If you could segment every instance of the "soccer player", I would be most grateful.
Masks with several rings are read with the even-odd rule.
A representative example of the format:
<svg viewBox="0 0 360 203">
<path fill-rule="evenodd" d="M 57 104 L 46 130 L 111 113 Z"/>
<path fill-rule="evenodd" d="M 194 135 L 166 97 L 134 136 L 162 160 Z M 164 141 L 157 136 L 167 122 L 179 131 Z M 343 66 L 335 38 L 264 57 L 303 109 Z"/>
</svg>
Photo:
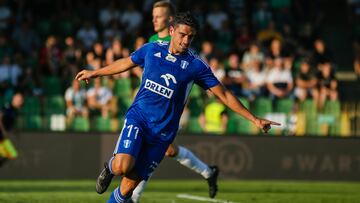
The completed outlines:
<svg viewBox="0 0 360 203">
<path fill-rule="evenodd" d="M 17 158 L 17 152 L 15 148 L 9 138 L 9 133 L 13 128 L 17 114 L 17 110 L 22 106 L 23 102 L 23 95 L 20 93 L 15 93 L 10 103 L 5 105 L 4 107 L 0 109 L 0 166 L 4 164 L 6 161 L 11 160 Z"/>
<path fill-rule="evenodd" d="M 212 199 L 215 197 L 218 189 L 217 186 L 217 179 L 219 172 L 218 168 L 215 166 L 209 166 L 203 162 L 188 149 L 182 146 L 178 146 L 173 143 L 171 143 L 165 154 L 167 156 L 173 158 L 181 164 L 190 169 L 194 171 L 204 177 L 207 181 L 209 188 L 209 195 Z M 157 1 L 153 6 L 152 14 L 153 18 L 153 26 L 156 33 L 150 37 L 149 42 L 169 42 L 171 38 L 169 34 L 169 22 L 173 19 L 175 12 L 175 7 L 168 1 Z M 132 200 L 134 203 L 138 203 L 141 195 L 145 188 L 147 181 L 143 180 L 139 184 L 133 192 L 132 196 Z M 101 193 L 105 191 L 103 191 L 97 191 Z M 102 186 L 101 189 L 105 189 Z M 102 177 L 100 175 L 100 180 Z"/>
<path fill-rule="evenodd" d="M 180 118 L 193 83 L 199 84 L 204 90 L 209 90 L 231 109 L 251 121 L 266 132 L 274 125 L 281 125 L 269 120 L 258 118 L 248 111 L 237 98 L 220 83 L 211 71 L 208 65 L 188 49 L 198 29 L 197 20 L 188 12 L 176 14 L 169 29 L 172 40 L 168 43 L 148 43 L 136 51 L 129 57 L 120 59 L 105 67 L 97 70 L 83 70 L 76 75 L 76 80 L 84 80 L 89 84 L 89 79 L 107 75 L 111 75 L 127 71 L 138 65 L 143 68 L 143 72 L 141 85 L 133 103 L 128 110 L 125 117 L 125 122 L 114 151 L 114 155 L 109 162 L 109 174 L 123 176 L 119 187 L 114 190 L 110 197 L 108 203 L 121 203 L 130 199 L 132 192 L 140 181 L 148 179 L 164 157 L 169 145 L 173 142 L 177 132 Z"/>
</svg>

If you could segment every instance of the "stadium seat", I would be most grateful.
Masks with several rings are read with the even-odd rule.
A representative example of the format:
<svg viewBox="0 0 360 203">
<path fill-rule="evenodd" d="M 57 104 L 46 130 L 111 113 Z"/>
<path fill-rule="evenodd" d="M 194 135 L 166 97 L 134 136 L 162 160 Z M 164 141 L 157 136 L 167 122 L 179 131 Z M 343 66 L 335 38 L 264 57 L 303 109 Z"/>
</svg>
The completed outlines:
<svg viewBox="0 0 360 203">
<path fill-rule="evenodd" d="M 280 99 L 276 101 L 275 106 L 275 112 L 288 114 L 292 111 L 294 103 L 295 102 L 291 99 Z"/>
<path fill-rule="evenodd" d="M 231 113 L 228 120 L 227 129 L 227 133 L 232 134 L 233 134 L 237 133 L 238 119 L 238 117 L 236 115 L 232 114 Z"/>
<path fill-rule="evenodd" d="M 119 114 L 123 115 L 125 114 L 132 103 L 132 101 L 131 97 L 118 97 L 117 100 L 117 105 Z"/>
<path fill-rule="evenodd" d="M 247 135 L 254 134 L 254 127 L 252 123 L 246 119 L 239 115 L 235 113 L 230 113 L 229 116 L 229 118 L 227 126 L 227 133 L 234 134 Z"/>
<path fill-rule="evenodd" d="M 194 84 L 191 90 L 190 94 L 190 98 L 197 98 L 201 97 L 201 91 L 202 91 L 201 87 L 198 87 L 200 86 Z"/>
<path fill-rule="evenodd" d="M 266 98 L 257 98 L 253 103 L 253 110 L 254 114 L 258 116 L 263 117 L 265 116 L 265 114 L 272 112 L 272 103 L 270 99 Z"/>
<path fill-rule="evenodd" d="M 331 115 L 337 118 L 339 118 L 341 112 L 340 103 L 339 101 L 329 101 L 329 100 L 325 102 L 324 109 L 324 113 L 327 114 Z"/>
<path fill-rule="evenodd" d="M 45 100 L 44 107 L 44 112 L 46 115 L 55 114 L 64 114 L 66 109 L 65 104 L 64 96 L 60 95 L 56 95 L 52 96 L 48 96 Z"/>
<path fill-rule="evenodd" d="M 304 112 L 306 115 L 306 116 L 310 115 L 314 116 L 312 115 L 317 115 L 317 109 L 316 104 L 313 99 L 308 99 L 300 103 L 300 111 Z"/>
<path fill-rule="evenodd" d="M 111 130 L 111 119 L 107 118 L 104 118 L 100 116 L 96 117 L 93 120 L 92 130 L 99 132 L 110 132 Z"/>
<path fill-rule="evenodd" d="M 238 120 L 237 130 L 237 134 L 238 133 L 242 135 L 250 135 L 254 133 L 254 129 L 252 123 L 248 120 L 242 117 Z"/>
<path fill-rule="evenodd" d="M 38 34 L 39 34 L 41 38 L 45 39 L 50 33 L 52 28 L 51 25 L 52 25 L 50 21 L 51 20 L 45 19 L 42 20 L 37 22 L 36 26 L 36 30 Z"/>
<path fill-rule="evenodd" d="M 40 101 L 38 97 L 34 97 L 30 96 L 32 97 L 25 97 L 24 99 L 24 103 L 21 109 L 20 108 L 20 113 L 24 115 L 39 115 L 41 110 L 40 107 L 41 109 Z"/>
<path fill-rule="evenodd" d="M 4 97 L 0 96 L 0 108 L 4 106 L 5 100 L 4 102 Z"/>
<path fill-rule="evenodd" d="M 130 98 L 132 93 L 131 90 L 132 92 L 131 86 L 131 82 L 129 78 L 119 78 L 121 79 L 116 79 L 115 82 L 114 88 L 113 92 L 115 96 L 123 98 Z"/>
<path fill-rule="evenodd" d="M 88 132 L 90 130 L 90 126 L 89 121 L 87 118 L 81 117 L 75 117 L 72 122 L 71 125 L 71 129 L 76 132 Z"/>
<path fill-rule="evenodd" d="M 196 98 L 195 96 L 194 98 L 190 98 L 188 102 L 188 105 L 187 105 L 190 111 L 190 116 L 193 117 L 199 117 L 200 115 L 204 110 L 204 102 L 201 97 Z"/>
<path fill-rule="evenodd" d="M 198 120 L 198 117 L 190 117 L 188 122 L 187 131 L 191 133 L 202 133 L 203 131 Z"/>
<path fill-rule="evenodd" d="M 43 82 L 43 86 L 45 95 L 49 96 L 54 95 L 58 95 L 62 94 L 63 90 L 62 92 L 63 89 L 61 80 L 57 77 L 45 77 L 42 82 Z"/>
<path fill-rule="evenodd" d="M 27 115 L 23 117 L 22 118 L 22 129 L 27 130 L 42 130 L 43 128 L 42 117 L 39 115 Z M 21 118 L 20 119 L 21 121 Z"/>
<path fill-rule="evenodd" d="M 69 20 L 63 20 L 55 24 L 56 25 L 56 29 L 57 33 L 64 37 L 66 37 L 72 34 L 73 34 L 74 28 L 74 22 L 73 22 Z"/>
<path fill-rule="evenodd" d="M 43 117 L 43 121 L 44 125 L 43 125 L 45 130 L 56 131 L 65 131 L 66 129 L 66 116 L 63 114 L 48 114 Z"/>
<path fill-rule="evenodd" d="M 306 134 L 309 135 L 320 135 L 320 125 L 319 127 L 318 119 L 317 115 L 307 115 L 306 118 Z"/>
</svg>

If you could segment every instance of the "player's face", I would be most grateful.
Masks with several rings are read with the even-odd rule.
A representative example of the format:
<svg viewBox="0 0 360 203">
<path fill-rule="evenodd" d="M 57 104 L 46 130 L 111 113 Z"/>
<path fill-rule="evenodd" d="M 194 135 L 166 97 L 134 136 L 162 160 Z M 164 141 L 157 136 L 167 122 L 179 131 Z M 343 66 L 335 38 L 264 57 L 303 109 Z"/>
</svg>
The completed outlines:
<svg viewBox="0 0 360 203">
<path fill-rule="evenodd" d="M 152 20 L 155 32 L 159 32 L 167 28 L 168 27 L 168 23 L 170 19 L 168 13 L 167 8 L 163 7 L 157 7 L 153 9 L 152 14 Z"/>
<path fill-rule="evenodd" d="M 184 24 L 180 24 L 174 27 L 170 27 L 171 43 L 176 52 L 183 52 L 187 49 L 188 49 L 195 35 L 196 34 L 194 29 L 190 26 Z"/>
</svg>

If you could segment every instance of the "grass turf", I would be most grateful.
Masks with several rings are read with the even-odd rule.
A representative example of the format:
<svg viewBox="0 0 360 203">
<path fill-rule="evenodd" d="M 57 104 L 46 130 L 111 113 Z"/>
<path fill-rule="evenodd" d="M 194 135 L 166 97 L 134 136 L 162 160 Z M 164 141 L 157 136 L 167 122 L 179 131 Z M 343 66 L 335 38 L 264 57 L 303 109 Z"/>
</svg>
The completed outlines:
<svg viewBox="0 0 360 203">
<path fill-rule="evenodd" d="M 179 198 L 178 194 L 184 194 L 202 198 L 203 197 L 208 198 L 206 182 L 201 180 L 196 181 L 192 180 L 186 181 L 167 181 L 154 180 L 150 181 L 140 203 L 180 203 L 213 202 L 224 203 L 228 201 L 234 203 L 333 203 L 360 203 L 360 182 L 314 182 L 292 181 L 219 181 L 219 192 L 215 200 L 209 201 L 205 199 L 201 200 Z M 94 190 L 94 181 L 57 181 L 0 181 L 0 203 L 8 203 L 95 203 L 106 202 L 112 189 L 116 187 L 116 180 L 113 183 L 105 194 L 99 196 Z"/>
</svg>

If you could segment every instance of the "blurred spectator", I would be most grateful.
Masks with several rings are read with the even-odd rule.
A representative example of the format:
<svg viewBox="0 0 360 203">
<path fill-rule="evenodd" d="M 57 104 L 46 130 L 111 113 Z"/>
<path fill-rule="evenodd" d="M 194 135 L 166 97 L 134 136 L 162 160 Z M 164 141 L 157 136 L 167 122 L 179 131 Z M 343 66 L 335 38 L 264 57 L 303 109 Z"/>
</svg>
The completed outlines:
<svg viewBox="0 0 360 203">
<path fill-rule="evenodd" d="M 223 25 L 228 19 L 228 14 L 221 10 L 219 3 L 213 3 L 211 7 L 211 9 L 208 13 L 206 18 L 206 22 L 208 23 L 213 30 L 218 31 L 222 31 Z"/>
<path fill-rule="evenodd" d="M 264 96 L 266 76 L 265 71 L 262 70 L 262 66 L 263 64 L 259 61 L 254 61 L 254 62 L 251 67 L 251 69 L 247 69 L 245 73 L 247 80 L 247 82 L 244 87 L 243 91 L 245 96 L 251 101 L 252 101 L 259 97 Z"/>
<path fill-rule="evenodd" d="M 5 35 L 1 34 L 0 35 L 0 61 L 2 61 L 4 56 L 6 55 L 8 56 L 12 56 L 14 53 L 14 49 L 11 45 L 8 39 Z"/>
<path fill-rule="evenodd" d="M 11 19 L 13 14 L 12 11 L 6 3 L 6 1 L 4 0 L 0 0 L 0 31 L 6 31 L 8 29 L 9 25 Z"/>
<path fill-rule="evenodd" d="M 53 36 L 49 36 L 45 42 L 45 46 L 41 49 L 40 53 L 39 64 L 43 73 L 46 75 L 58 75 L 59 72 L 62 55 L 61 51 L 57 44 L 57 39 Z"/>
<path fill-rule="evenodd" d="M 270 46 L 268 56 L 272 58 L 272 59 L 279 58 L 284 58 L 286 55 L 283 50 L 282 48 L 282 44 L 280 40 L 276 39 L 273 39 L 270 44 Z"/>
<path fill-rule="evenodd" d="M 354 68 L 354 71 L 359 81 L 360 79 L 360 44 L 358 40 L 355 40 L 353 44 L 354 50 L 354 60 L 353 64 Z"/>
<path fill-rule="evenodd" d="M 105 64 L 105 57 L 104 48 L 101 42 L 95 42 L 93 46 L 94 59 L 100 61 L 100 66 L 104 66 Z"/>
<path fill-rule="evenodd" d="M 242 59 L 242 63 L 243 67 L 246 71 L 251 70 L 255 68 L 257 68 L 258 64 L 262 64 L 263 63 L 265 58 L 263 53 L 262 53 L 258 44 L 254 42 L 250 44 L 249 50 L 245 52 Z"/>
<path fill-rule="evenodd" d="M 270 95 L 269 95 L 272 100 L 280 99 L 281 98 L 287 98 L 291 96 L 291 92 L 293 88 L 293 80 L 292 75 L 290 70 L 284 67 L 283 59 L 279 58 L 275 58 L 273 66 L 269 72 L 266 79 L 267 87 L 268 90 Z"/>
<path fill-rule="evenodd" d="M 86 118 L 88 117 L 88 108 L 86 104 L 86 90 L 82 88 L 81 89 L 80 82 L 76 80 L 73 80 L 72 85 L 72 86 L 67 89 L 65 93 L 65 98 L 67 110 L 66 109 L 68 122 L 71 122 L 74 117 L 75 116 L 80 115 Z"/>
<path fill-rule="evenodd" d="M 19 78 L 22 74 L 23 72 L 21 68 L 18 64 L 12 62 L 10 56 L 4 56 L 1 64 L 0 65 L 0 83 L 6 83 L 14 87 L 17 86 Z"/>
<path fill-rule="evenodd" d="M 298 50 L 303 48 L 303 45 L 299 44 L 296 39 L 293 32 L 292 26 L 288 24 L 284 24 L 282 28 L 283 42 L 283 46 L 284 52 L 292 55 L 298 55 L 296 54 L 301 51 Z M 305 54 L 303 53 L 299 53 L 300 54 Z"/>
<path fill-rule="evenodd" d="M 141 36 L 140 36 L 135 39 L 134 50 L 136 50 L 143 46 L 146 42 L 145 38 Z"/>
<path fill-rule="evenodd" d="M 309 96 L 313 98 L 313 100 L 317 103 L 319 95 L 317 88 L 316 89 L 317 82 L 316 78 L 314 74 L 311 70 L 309 62 L 305 60 L 303 60 L 300 65 L 300 69 L 299 72 L 296 77 L 296 86 L 294 92 L 294 93 L 296 97 L 299 101 L 303 101 L 308 98 L 309 98 Z"/>
<path fill-rule="evenodd" d="M 76 47 L 75 46 L 75 42 L 73 37 L 67 37 L 65 40 L 65 46 L 63 54 L 63 65 L 64 69 L 61 71 L 63 74 L 64 78 L 69 76 L 72 77 L 78 72 L 78 67 L 81 65 L 82 61 L 82 54 L 81 50 Z"/>
<path fill-rule="evenodd" d="M 245 75 L 241 69 L 240 67 L 239 56 L 235 53 L 229 54 L 227 66 L 225 68 L 226 74 L 223 82 L 226 87 L 230 90 L 237 96 L 244 96 L 242 91 L 243 85 L 246 81 L 246 79 Z"/>
<path fill-rule="evenodd" d="M 95 58 L 95 56 L 94 52 L 91 52 L 91 51 L 86 54 L 86 64 L 85 68 L 91 70 L 95 70 L 100 68 L 101 66 L 101 60 L 97 58 Z"/>
<path fill-rule="evenodd" d="M 216 77 L 219 81 L 223 81 L 225 76 L 225 72 L 224 69 L 217 58 L 213 57 L 215 58 L 211 58 L 209 62 L 209 66 L 210 66 L 212 71 Z"/>
<path fill-rule="evenodd" d="M 268 2 L 264 0 L 259 0 L 256 6 L 257 7 L 253 13 L 252 18 L 252 22 L 254 26 L 256 32 L 264 29 L 268 27 L 269 24 L 272 20 L 272 14 L 270 10 L 269 9 Z"/>
<path fill-rule="evenodd" d="M 334 62 L 333 59 L 333 57 L 331 53 L 326 47 L 325 43 L 322 39 L 318 39 L 314 41 L 314 51 L 311 57 L 311 65 L 319 69 L 318 65 L 322 63 L 329 62 Z"/>
<path fill-rule="evenodd" d="M 228 116 L 226 111 L 226 107 L 213 96 L 212 95 L 209 102 L 205 107 L 204 113 L 200 114 L 199 121 L 201 126 L 204 132 L 218 134 L 222 134 L 226 132 L 228 120 Z"/>
<path fill-rule="evenodd" d="M 111 48 L 110 46 L 106 51 L 106 65 L 111 64 L 112 62 L 121 58 L 123 58 L 122 51 L 123 53 L 123 46 L 121 40 L 118 38 L 114 39 L 112 42 Z"/>
<path fill-rule="evenodd" d="M 220 50 L 222 54 L 226 54 L 229 52 L 233 45 L 232 40 L 233 42 L 233 33 L 231 29 L 228 21 L 224 21 L 222 25 L 222 27 L 221 32 L 217 32 L 216 39 L 216 47 Z"/>
<path fill-rule="evenodd" d="M 279 40 L 280 42 L 284 39 L 283 38 L 280 32 L 277 30 L 276 29 L 275 23 L 272 20 L 268 25 L 268 27 L 259 31 L 257 35 L 257 40 L 264 45 L 267 46 L 269 43 L 270 42 L 275 39 Z"/>
<path fill-rule="evenodd" d="M 333 100 L 337 100 L 338 96 L 337 85 L 337 81 L 335 77 L 331 72 L 332 68 L 330 63 L 327 63 L 329 62 L 318 65 L 321 67 L 320 70 L 320 74 L 318 77 L 319 98 L 319 101 L 318 106 L 321 110 L 324 104 L 327 99 Z"/>
<path fill-rule="evenodd" d="M 252 38 L 255 38 L 251 35 L 249 30 L 247 26 L 241 26 L 237 31 L 237 35 L 235 41 L 236 39 L 236 45 L 237 51 L 241 52 L 241 53 L 245 51 L 249 47 L 251 43 L 254 39 Z"/>
<path fill-rule="evenodd" d="M 84 21 L 83 27 L 80 28 L 77 33 L 77 38 L 82 44 L 84 49 L 87 50 L 91 50 L 92 47 L 95 42 L 97 41 L 98 37 L 98 33 L 94 26 L 89 22 L 87 20 L 85 23 Z"/>
<path fill-rule="evenodd" d="M 100 9 L 98 18 L 101 25 L 104 28 L 110 25 L 110 22 L 113 22 L 121 18 L 121 14 L 116 4 L 117 1 L 113 0 L 112 0 L 106 5 L 107 6 Z"/>
<path fill-rule="evenodd" d="M 100 112 L 102 117 L 104 118 L 108 118 L 111 111 L 112 112 L 112 116 L 115 112 L 111 110 L 110 102 L 112 98 L 112 93 L 110 89 L 104 86 L 102 86 L 100 78 L 95 78 L 94 81 L 94 87 L 90 88 L 87 92 L 87 103 L 91 113 L 93 113 L 97 114 L 97 112 Z"/>
<path fill-rule="evenodd" d="M 121 30 L 119 25 L 117 21 L 111 21 L 110 25 L 107 27 L 105 29 L 103 33 L 103 44 L 105 49 L 107 49 L 112 46 L 111 45 L 114 39 L 115 40 L 116 38 L 121 39 L 123 36 L 123 31 Z"/>
<path fill-rule="evenodd" d="M 27 21 L 23 21 L 20 26 L 16 27 L 12 35 L 12 38 L 15 43 L 16 47 L 26 55 L 30 55 L 33 50 L 37 50 L 38 47 L 39 49 L 40 41 L 40 40 L 36 32 L 32 29 L 30 23 Z"/>
<path fill-rule="evenodd" d="M 128 4 L 127 9 L 126 9 L 121 17 L 121 21 L 124 25 L 128 34 L 138 34 L 137 31 L 140 26 L 142 22 L 143 18 L 142 14 L 137 10 L 135 9 L 135 5 L 131 2 L 129 3 Z"/>
<path fill-rule="evenodd" d="M 209 62 L 210 59 L 214 57 L 214 52 L 213 47 L 214 49 L 213 43 L 209 41 L 204 41 L 201 46 L 201 50 L 199 54 L 199 55 L 205 62 Z"/>
</svg>

